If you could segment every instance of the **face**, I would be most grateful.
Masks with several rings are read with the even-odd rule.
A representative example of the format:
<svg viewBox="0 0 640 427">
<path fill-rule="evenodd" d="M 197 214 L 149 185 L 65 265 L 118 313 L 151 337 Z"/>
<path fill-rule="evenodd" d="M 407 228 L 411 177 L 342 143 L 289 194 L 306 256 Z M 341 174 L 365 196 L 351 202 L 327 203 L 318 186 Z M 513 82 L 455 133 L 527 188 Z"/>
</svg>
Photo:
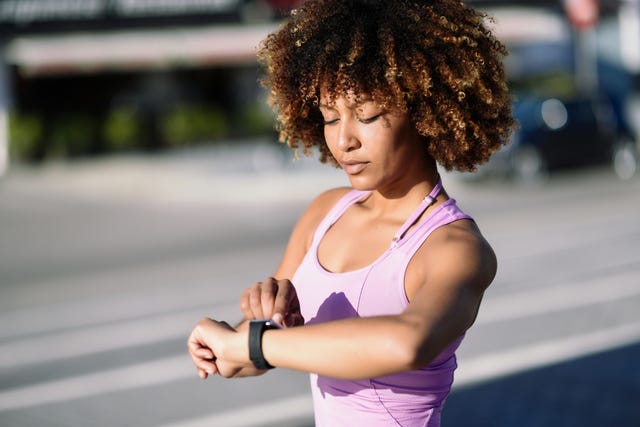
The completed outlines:
<svg viewBox="0 0 640 427">
<path fill-rule="evenodd" d="M 424 142 L 405 113 L 385 110 L 371 100 L 357 100 L 355 96 L 338 96 L 333 102 L 329 102 L 326 96 L 321 96 L 320 108 L 324 121 L 324 134 L 327 145 L 334 157 L 348 176 L 351 184 L 355 189 L 386 191 L 398 189 L 403 185 L 412 185 L 416 179 L 423 178 L 427 170 L 427 157 Z"/>
</svg>

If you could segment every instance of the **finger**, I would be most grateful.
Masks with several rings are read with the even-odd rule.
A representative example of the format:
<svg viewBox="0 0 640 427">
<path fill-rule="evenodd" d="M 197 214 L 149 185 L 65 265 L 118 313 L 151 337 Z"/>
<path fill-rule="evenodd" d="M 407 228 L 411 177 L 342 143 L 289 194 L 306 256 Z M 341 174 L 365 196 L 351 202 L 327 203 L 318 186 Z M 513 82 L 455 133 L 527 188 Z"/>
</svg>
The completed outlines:
<svg viewBox="0 0 640 427">
<path fill-rule="evenodd" d="M 264 316 L 262 309 L 261 296 L 261 283 L 255 283 L 249 290 L 249 307 L 251 311 L 251 315 L 250 319 L 263 318 Z"/>
<path fill-rule="evenodd" d="M 187 343 L 188 351 L 193 354 L 197 353 L 204 349 L 211 351 L 204 339 L 202 335 L 202 329 L 208 324 L 212 322 L 211 319 L 205 318 L 200 321 L 194 328 L 189 336 Z M 214 357 L 212 352 L 209 358 Z"/>
<path fill-rule="evenodd" d="M 284 315 L 284 320 L 282 324 L 285 326 L 298 326 L 304 324 L 304 320 L 300 312 L 300 305 L 296 290 L 292 283 L 288 279 L 278 280 L 279 290 L 278 300 L 276 304 L 279 311 L 283 304 L 285 308 L 282 311 Z"/>
<path fill-rule="evenodd" d="M 196 367 L 210 375 L 215 375 L 218 371 L 216 364 L 210 361 L 205 360 L 201 359 L 195 359 L 194 363 L 196 363 Z"/>
<path fill-rule="evenodd" d="M 275 302 L 278 291 L 278 286 L 274 278 L 269 278 L 262 282 L 261 291 L 261 297 L 262 313 L 264 318 L 271 318 L 275 312 L 274 307 Z"/>
<path fill-rule="evenodd" d="M 197 353 L 200 349 L 206 348 L 201 341 L 197 328 L 194 328 L 194 329 L 191 333 L 187 341 L 187 346 L 189 353 L 193 354 Z"/>
<path fill-rule="evenodd" d="M 206 348 L 202 347 L 197 349 L 192 353 L 199 358 L 203 359 L 207 359 L 209 360 L 214 359 L 214 353 L 208 348 Z"/>
<path fill-rule="evenodd" d="M 288 326 L 299 326 L 304 324 L 304 318 L 302 315 L 298 297 L 294 287 L 292 285 L 292 297 L 291 302 L 289 306 L 289 311 L 287 314 L 287 321 Z"/>
<path fill-rule="evenodd" d="M 252 310 L 250 304 L 250 298 L 251 288 L 247 288 L 242 294 L 240 300 L 240 308 L 243 314 L 245 319 L 250 320 L 254 318 Z"/>
<path fill-rule="evenodd" d="M 195 353 L 191 353 L 190 351 L 189 356 L 190 356 L 193 363 L 197 368 L 201 368 L 202 367 L 204 363 L 214 363 L 214 365 L 216 360 L 215 356 L 213 357 L 202 357 Z"/>
<path fill-rule="evenodd" d="M 273 314 L 278 313 L 282 314 L 283 318 L 290 312 L 290 305 L 292 297 L 295 298 L 295 290 L 289 280 L 277 280 L 277 291 L 274 302 L 273 309 Z"/>
<path fill-rule="evenodd" d="M 204 361 L 195 357 L 192 357 L 192 362 L 195 366 L 197 370 L 200 377 L 204 379 L 210 374 L 214 374 L 217 368 L 215 368 L 211 366 L 206 366 L 202 363 L 206 361 Z M 205 374 L 204 376 L 202 375 Z"/>
<path fill-rule="evenodd" d="M 291 327 L 304 325 L 304 319 L 302 315 L 298 312 L 296 312 L 288 315 L 285 320 L 285 323 L 287 327 Z"/>
<path fill-rule="evenodd" d="M 272 320 L 279 324 L 279 325 L 286 326 L 286 322 L 284 316 L 280 313 L 276 313 L 272 316 Z"/>
</svg>

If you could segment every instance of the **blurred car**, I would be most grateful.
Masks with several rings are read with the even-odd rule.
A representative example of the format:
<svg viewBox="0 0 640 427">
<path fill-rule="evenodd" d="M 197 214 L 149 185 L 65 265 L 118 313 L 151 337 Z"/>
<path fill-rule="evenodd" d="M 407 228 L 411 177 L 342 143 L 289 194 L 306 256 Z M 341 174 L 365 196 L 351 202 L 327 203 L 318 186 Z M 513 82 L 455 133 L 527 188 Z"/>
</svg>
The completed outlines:
<svg viewBox="0 0 640 427">
<path fill-rule="evenodd" d="M 626 93 L 620 88 L 624 75 L 610 67 L 600 74 L 601 79 L 591 91 L 579 90 L 572 68 L 573 55 L 569 45 L 561 43 L 529 43 L 510 47 L 511 83 L 515 99 L 513 113 L 519 124 L 509 144 L 495 154 L 488 163 L 480 168 L 473 178 L 481 178 L 493 175 L 524 181 L 540 181 L 551 171 L 600 164 L 611 164 L 618 176 L 623 179 L 628 179 L 636 173 L 638 160 L 637 137 L 626 119 L 623 106 Z"/>
<path fill-rule="evenodd" d="M 532 97 L 522 98 L 514 104 L 514 114 L 519 123 L 519 127 L 514 134 L 510 143 L 492 157 L 490 161 L 479 170 L 480 176 L 499 175 L 523 181 L 533 181 L 543 179 L 548 172 L 568 168 L 610 163 L 620 178 L 627 179 L 635 174 L 637 167 L 637 151 L 635 142 L 632 136 L 621 131 L 616 120 L 611 104 L 607 99 L 584 96 L 576 96 L 569 98 L 548 98 Z"/>
</svg>

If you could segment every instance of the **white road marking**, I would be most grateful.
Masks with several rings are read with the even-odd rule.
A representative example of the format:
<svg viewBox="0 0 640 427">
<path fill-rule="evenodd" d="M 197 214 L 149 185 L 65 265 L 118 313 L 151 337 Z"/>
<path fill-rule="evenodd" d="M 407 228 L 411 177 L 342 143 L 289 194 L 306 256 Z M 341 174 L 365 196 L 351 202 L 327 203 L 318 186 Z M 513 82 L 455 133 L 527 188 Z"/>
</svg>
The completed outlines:
<svg viewBox="0 0 640 427">
<path fill-rule="evenodd" d="M 472 357 L 467 360 L 460 359 L 453 387 L 462 387 L 524 371 L 562 362 L 635 343 L 640 342 L 640 321 L 586 333 L 533 344 L 477 357 Z"/>
<path fill-rule="evenodd" d="M 482 324 L 512 320 L 525 317 L 563 311 L 569 309 L 610 302 L 640 295 L 640 284 L 637 271 L 613 274 L 604 278 L 587 279 L 578 285 L 576 284 L 543 288 L 502 295 L 487 295 L 482 303 L 476 324 Z"/>
<path fill-rule="evenodd" d="M 0 345 L 0 369 L 22 366 L 34 363 L 45 363 L 66 358 L 94 354 L 103 351 L 122 349 L 135 345 L 150 344 L 172 339 L 186 338 L 192 326 L 205 314 L 199 308 L 174 314 L 155 316 L 103 325 L 91 326 L 67 332 L 51 333 L 39 337 L 8 340 Z M 525 291 L 512 294 L 487 296 L 481 307 L 477 324 L 484 324 L 510 320 L 576 308 L 633 297 L 640 295 L 640 285 L 634 272 L 629 272 L 604 279 L 600 278 L 582 283 L 579 287 L 571 285 Z M 237 303 L 215 307 L 216 314 L 222 319 L 232 319 L 238 315 Z M 43 353 L 42 348 L 48 349 Z"/>
<path fill-rule="evenodd" d="M 146 317 L 145 318 L 83 328 L 67 332 L 53 333 L 38 337 L 6 341 L 0 345 L 0 369 L 22 366 L 35 363 L 42 364 L 67 358 L 90 355 L 104 351 L 123 349 L 128 347 L 155 343 L 173 339 L 184 339 L 186 352 L 186 341 L 191 329 L 205 314 L 200 308 L 169 315 Z M 236 304 L 216 307 L 216 313 L 220 314 L 220 318 L 229 318 L 238 317 L 239 310 Z"/>
<path fill-rule="evenodd" d="M 68 401 L 108 393 L 167 383 L 188 378 L 196 378 L 196 371 L 187 355 L 172 357 L 100 372 L 11 389 L 0 393 L 0 411 L 22 409 L 41 405 Z M 640 341 L 640 322 L 600 330 L 588 333 L 530 345 L 466 360 L 460 360 L 460 367 L 457 372 L 454 387 L 462 387 L 526 370 L 540 367 L 615 348 Z M 263 404 L 271 408 L 272 402 L 282 409 L 265 411 L 261 405 L 221 413 L 180 423 L 181 426 L 229 425 L 255 425 L 257 415 L 266 423 L 265 414 L 272 412 L 283 420 L 305 416 L 311 416 L 310 407 L 301 403 L 300 396 L 290 399 L 280 400 Z M 225 420 L 234 420 L 235 424 L 230 424 Z"/>
<path fill-rule="evenodd" d="M 197 378 L 196 370 L 185 350 L 184 356 L 177 356 L 104 371 L 31 385 L 0 392 L 0 411 L 20 409 L 47 404 L 56 403 L 108 393 L 162 384 L 191 377 Z"/>
<path fill-rule="evenodd" d="M 309 395 L 281 399 L 268 402 L 239 409 L 192 419 L 185 420 L 175 423 L 163 425 L 160 427 L 210 427 L 214 426 L 237 427 L 253 427 L 263 425 L 275 425 L 298 418 L 304 418 L 309 419 L 313 418 L 313 403 L 310 393 Z"/>
</svg>

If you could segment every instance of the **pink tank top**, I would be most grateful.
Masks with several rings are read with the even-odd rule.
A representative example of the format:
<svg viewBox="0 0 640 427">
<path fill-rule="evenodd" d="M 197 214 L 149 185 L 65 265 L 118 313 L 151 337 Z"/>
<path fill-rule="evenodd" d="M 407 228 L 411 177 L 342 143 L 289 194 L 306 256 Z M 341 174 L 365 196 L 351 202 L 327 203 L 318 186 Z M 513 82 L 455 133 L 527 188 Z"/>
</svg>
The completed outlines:
<svg viewBox="0 0 640 427">
<path fill-rule="evenodd" d="M 319 264 L 317 253 L 319 244 L 326 232 L 343 214 L 348 208 L 369 193 L 352 189 L 330 211 L 316 229 L 311 246 L 292 279 L 300 299 L 301 309 L 306 325 L 345 318 L 400 314 L 407 307 L 408 303 L 404 287 L 404 277 L 408 263 L 433 230 L 443 225 L 462 219 L 471 219 L 458 208 L 454 199 L 450 199 L 436 208 L 427 218 L 407 232 L 417 219 L 431 204 L 441 189 L 440 182 L 399 230 L 389 249 L 370 265 L 356 270 L 342 273 L 330 273 Z M 439 426 L 441 407 L 450 391 L 456 364 L 455 351 L 462 340 L 462 335 L 447 348 L 429 365 L 417 370 L 365 380 L 343 380 L 311 374 L 310 379 L 314 404 L 316 427 L 363 426 L 371 427 L 380 426 Z"/>
</svg>

